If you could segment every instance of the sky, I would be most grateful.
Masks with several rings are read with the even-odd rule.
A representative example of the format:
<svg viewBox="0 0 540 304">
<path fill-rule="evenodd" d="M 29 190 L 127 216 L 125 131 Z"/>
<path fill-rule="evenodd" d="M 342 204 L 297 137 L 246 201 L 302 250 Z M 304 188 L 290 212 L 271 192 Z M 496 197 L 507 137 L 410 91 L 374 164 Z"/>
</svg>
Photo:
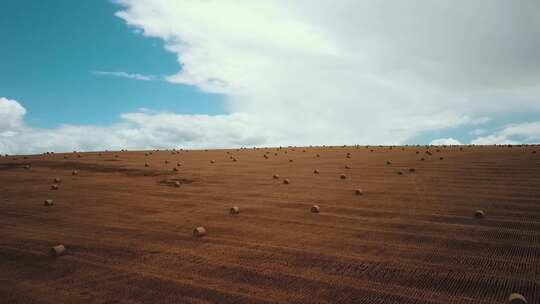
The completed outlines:
<svg viewBox="0 0 540 304">
<path fill-rule="evenodd" d="M 250 146 L 370 144 L 469 144 L 540 143 L 540 2 L 533 0 L 508 1 L 504 0 L 416 0 L 394 1 L 360 0 L 273 0 L 114 0 L 76 1 L 2 0 L 0 4 L 0 154 L 121 149 L 186 148 L 216 148 Z"/>
</svg>

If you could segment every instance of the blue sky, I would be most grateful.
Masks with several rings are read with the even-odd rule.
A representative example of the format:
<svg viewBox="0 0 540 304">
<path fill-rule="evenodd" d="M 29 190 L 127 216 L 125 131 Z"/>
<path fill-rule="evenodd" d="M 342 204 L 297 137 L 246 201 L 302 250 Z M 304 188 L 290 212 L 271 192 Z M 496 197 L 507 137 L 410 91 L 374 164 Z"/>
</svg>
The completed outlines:
<svg viewBox="0 0 540 304">
<path fill-rule="evenodd" d="M 26 122 L 31 127 L 55 127 L 61 124 L 92 124 L 103 125 L 117 121 L 120 114 L 143 108 L 180 113 L 198 113 L 215 114 L 224 113 L 223 96 L 201 92 L 196 87 L 160 81 L 142 81 L 96 74 L 92 71 L 119 71 L 152 75 L 167 75 L 176 73 L 180 68 L 175 55 L 164 50 L 162 39 L 144 37 L 127 26 L 124 21 L 113 14 L 120 8 L 109 1 L 83 1 L 61 0 L 50 1 L 4 0 L 0 5 L 0 57 L 0 95 L 19 101 L 27 109 Z"/>
<path fill-rule="evenodd" d="M 518 6 L 504 0 L 480 0 L 464 3 L 455 0 L 382 2 L 375 0 L 343 0 L 338 7 L 330 0 L 291 1 L 215 0 L 200 1 L 178 0 L 53 0 L 2 0 L 0 4 L 0 153 L 36 153 L 51 151 L 172 148 L 205 148 L 251 146 L 369 144 L 453 144 L 540 143 L 540 3 L 535 0 L 522 0 Z"/>
</svg>

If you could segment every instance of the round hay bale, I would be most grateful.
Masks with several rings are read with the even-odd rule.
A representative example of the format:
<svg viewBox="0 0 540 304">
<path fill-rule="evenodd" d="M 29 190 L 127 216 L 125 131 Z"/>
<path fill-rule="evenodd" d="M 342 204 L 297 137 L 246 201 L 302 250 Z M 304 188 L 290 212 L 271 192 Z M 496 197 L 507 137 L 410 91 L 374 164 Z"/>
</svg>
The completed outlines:
<svg viewBox="0 0 540 304">
<path fill-rule="evenodd" d="M 233 215 L 239 214 L 240 210 L 239 212 L 239 208 L 238 206 L 234 206 L 230 208 L 229 213 Z"/>
<path fill-rule="evenodd" d="M 508 301 L 508 303 L 513 304 L 526 304 L 528 303 L 525 297 L 522 295 L 518 293 L 513 293 L 509 296 Z"/>
<path fill-rule="evenodd" d="M 52 206 L 54 205 L 54 201 L 51 199 L 46 199 L 44 202 L 44 206 Z"/>
<path fill-rule="evenodd" d="M 341 174 L 340 177 L 340 179 L 345 179 L 348 177 L 344 174 Z"/>
<path fill-rule="evenodd" d="M 359 188 L 355 190 L 355 194 L 358 195 L 363 195 L 363 190 L 360 188 Z"/>
<path fill-rule="evenodd" d="M 176 172 L 178 171 L 178 167 L 173 167 L 173 171 Z"/>
<path fill-rule="evenodd" d="M 167 164 L 170 162 L 167 160 L 165 160 L 164 163 Z"/>
<path fill-rule="evenodd" d="M 421 158 L 420 161 L 425 161 L 425 158 Z"/>
<path fill-rule="evenodd" d="M 61 181 L 62 180 L 58 177 L 55 177 L 53 180 L 54 183 L 60 183 Z"/>
<path fill-rule="evenodd" d="M 403 175 L 403 172 L 401 171 L 397 171 L 398 176 L 399 175 Z"/>
<path fill-rule="evenodd" d="M 56 257 L 61 256 L 65 254 L 66 254 L 67 250 L 65 246 L 61 244 L 54 246 L 50 248 L 49 253 L 51 256 Z"/>
<path fill-rule="evenodd" d="M 73 170 L 72 173 L 72 175 L 78 175 L 78 171 L 77 170 Z"/>
<path fill-rule="evenodd" d="M 200 226 L 201 227 L 197 227 L 193 229 L 193 236 L 196 237 L 201 237 L 205 235 L 206 235 L 206 229 L 204 227 Z"/>
<path fill-rule="evenodd" d="M 149 163 L 144 163 L 146 164 L 143 166 L 148 167 L 150 166 Z"/>
<path fill-rule="evenodd" d="M 211 160 L 210 163 L 213 164 L 215 163 L 215 160 Z"/>
<path fill-rule="evenodd" d="M 313 205 L 310 210 L 311 210 L 312 213 L 320 213 L 320 207 L 317 205 Z"/>
<path fill-rule="evenodd" d="M 351 166 L 349 165 L 345 165 L 345 167 L 343 168 L 347 169 L 351 169 Z"/>
<path fill-rule="evenodd" d="M 284 179 L 283 182 L 285 184 L 289 184 L 290 183 L 289 179 Z"/>
<path fill-rule="evenodd" d="M 81 155 L 79 154 L 76 156 L 79 158 L 81 158 Z"/>
<path fill-rule="evenodd" d="M 182 166 L 182 163 L 181 162 L 177 162 L 176 166 L 178 167 Z"/>
<path fill-rule="evenodd" d="M 409 172 L 414 172 L 417 170 L 414 168 L 409 168 Z"/>
<path fill-rule="evenodd" d="M 485 216 L 485 211 L 480 209 L 479 209 L 475 211 L 474 216 L 476 218 L 484 218 Z"/>
<path fill-rule="evenodd" d="M 54 184 L 52 185 L 51 186 L 51 190 L 58 190 L 59 189 L 59 185 L 58 184 Z"/>
<path fill-rule="evenodd" d="M 319 174 L 320 173 L 318 169 L 314 169 L 313 173 L 315 174 Z"/>
<path fill-rule="evenodd" d="M 279 179 L 280 175 L 279 177 L 279 174 L 274 174 L 273 177 L 273 179 Z"/>
<path fill-rule="evenodd" d="M 419 151 L 414 152 L 417 154 L 419 154 Z"/>
<path fill-rule="evenodd" d="M 270 158 L 269 157 L 269 156 L 265 154 L 262 156 L 266 159 Z"/>
<path fill-rule="evenodd" d="M 445 158 L 443 157 L 438 158 L 441 160 L 442 160 Z"/>
<path fill-rule="evenodd" d="M 290 158 L 289 162 L 293 162 L 292 158 L 291 160 Z"/>
<path fill-rule="evenodd" d="M 320 156 L 320 154 L 316 154 L 316 157 L 319 158 Z"/>
<path fill-rule="evenodd" d="M 175 187 L 180 187 L 181 185 L 180 181 L 175 181 L 174 184 Z"/>
<path fill-rule="evenodd" d="M 386 161 L 387 166 L 388 165 L 391 165 L 392 164 L 391 161 L 387 160 L 389 161 Z"/>
</svg>

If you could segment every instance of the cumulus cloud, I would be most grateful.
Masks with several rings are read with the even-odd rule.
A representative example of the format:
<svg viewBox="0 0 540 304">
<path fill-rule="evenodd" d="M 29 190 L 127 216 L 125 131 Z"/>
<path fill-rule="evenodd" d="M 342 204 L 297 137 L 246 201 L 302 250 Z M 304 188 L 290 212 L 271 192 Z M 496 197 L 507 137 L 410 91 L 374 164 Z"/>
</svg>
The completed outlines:
<svg viewBox="0 0 540 304">
<path fill-rule="evenodd" d="M 131 79 L 147 81 L 158 80 L 159 78 L 153 75 L 146 75 L 135 73 L 120 72 L 106 71 L 101 71 L 97 70 L 99 71 L 93 71 L 92 73 L 95 75 L 101 75 L 118 77 Z"/>
<path fill-rule="evenodd" d="M 0 126 L 0 153 L 16 154 L 21 153 L 39 153 L 45 151 L 70 151 L 74 150 L 83 151 L 113 149 L 145 149 L 181 147 L 186 148 L 221 147 L 262 145 L 267 139 L 263 131 L 250 128 L 257 123 L 244 113 L 212 116 L 206 115 L 183 115 L 171 113 L 155 112 L 142 109 L 136 112 L 123 114 L 118 123 L 101 127 L 95 126 L 65 125 L 52 129 L 45 129 L 31 128 L 22 123 L 25 110 L 17 101 L 0 98 L 0 118 L 2 118 Z"/>
<path fill-rule="evenodd" d="M 511 124 L 505 125 L 495 132 L 486 136 L 479 137 L 471 141 L 471 143 L 476 144 L 506 144 L 529 143 L 540 143 L 540 121 L 534 121 L 536 122 L 531 122 Z"/>
<path fill-rule="evenodd" d="M 462 145 L 462 143 L 460 141 L 453 138 L 438 138 L 440 139 L 435 139 L 430 142 L 430 145 Z"/>
<path fill-rule="evenodd" d="M 362 143 L 403 143 L 422 131 L 445 129 L 452 126 L 482 123 L 487 117 L 507 111 L 540 111 L 539 97 L 540 65 L 536 55 L 540 52 L 540 7 L 537 1 L 522 1 L 519 6 L 504 0 L 456 1 L 415 1 L 385 2 L 370 0 L 346 0 L 338 2 L 325 0 L 273 1 L 240 1 L 236 0 L 208 1 L 120 0 L 122 8 L 117 15 L 145 35 L 163 39 L 168 50 L 175 53 L 183 68 L 177 74 L 167 77 L 169 82 L 194 85 L 206 91 L 227 94 L 231 112 L 242 111 L 251 116 L 262 129 L 271 131 L 276 144 L 333 143 L 347 142 Z"/>
<path fill-rule="evenodd" d="M 23 122 L 23 118 L 26 113 L 25 108 L 20 105 L 17 101 L 8 99 L 0 96 L 0 134 L 9 134 L 13 135 L 13 131 L 17 129 L 21 126 Z"/>
</svg>

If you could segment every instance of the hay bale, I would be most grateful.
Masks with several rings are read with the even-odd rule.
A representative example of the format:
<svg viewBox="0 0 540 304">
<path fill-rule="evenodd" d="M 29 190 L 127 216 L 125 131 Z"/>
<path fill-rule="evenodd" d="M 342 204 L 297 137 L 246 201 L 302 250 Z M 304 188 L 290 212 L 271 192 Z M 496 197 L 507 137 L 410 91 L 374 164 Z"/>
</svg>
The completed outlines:
<svg viewBox="0 0 540 304">
<path fill-rule="evenodd" d="M 387 165 L 391 165 L 392 164 L 391 161 L 387 160 L 386 163 Z"/>
<path fill-rule="evenodd" d="M 484 218 L 485 216 L 485 211 L 480 209 L 479 209 L 475 211 L 474 216 L 476 218 Z"/>
<path fill-rule="evenodd" d="M 170 162 L 167 160 L 165 160 L 164 163 L 167 164 Z"/>
<path fill-rule="evenodd" d="M 144 166 L 147 167 L 151 166 L 149 164 L 149 163 L 146 162 Z"/>
<path fill-rule="evenodd" d="M 73 170 L 72 173 L 72 175 L 78 175 L 78 171 L 77 170 Z"/>
<path fill-rule="evenodd" d="M 51 190 L 58 190 L 59 189 L 59 185 L 58 184 L 54 184 L 52 185 L 51 186 Z"/>
<path fill-rule="evenodd" d="M 312 213 L 320 213 L 320 207 L 317 205 L 313 205 L 310 210 L 311 210 Z"/>
<path fill-rule="evenodd" d="M 340 179 L 345 179 L 348 177 L 344 174 L 341 174 L 340 177 Z"/>
<path fill-rule="evenodd" d="M 425 161 L 425 158 L 421 158 L 420 161 Z"/>
<path fill-rule="evenodd" d="M 173 167 L 173 171 L 176 172 L 178 171 L 178 168 L 177 167 Z"/>
<path fill-rule="evenodd" d="M 196 237 L 201 237 L 206 235 L 206 229 L 204 227 L 200 226 L 201 227 L 197 227 L 193 229 L 193 236 Z"/>
<path fill-rule="evenodd" d="M 52 206 L 54 205 L 54 201 L 51 199 L 46 199 L 44 202 L 44 206 Z"/>
<path fill-rule="evenodd" d="M 319 158 L 320 156 L 320 154 L 316 154 L 316 157 Z"/>
<path fill-rule="evenodd" d="M 403 175 L 403 172 L 401 171 L 397 171 L 398 176 L 399 175 Z"/>
<path fill-rule="evenodd" d="M 58 177 L 55 177 L 53 180 L 54 183 L 60 183 L 61 181 L 62 180 Z"/>
<path fill-rule="evenodd" d="M 289 184 L 290 183 L 289 179 L 284 179 L 283 182 L 285 184 Z"/>
<path fill-rule="evenodd" d="M 314 169 L 313 173 L 315 174 L 319 174 L 320 173 L 318 169 Z"/>
<path fill-rule="evenodd" d="M 355 194 L 358 195 L 363 195 L 363 190 L 360 188 L 359 188 L 355 190 Z"/>
<path fill-rule="evenodd" d="M 526 304 L 528 303 L 525 297 L 522 295 L 518 293 L 513 293 L 509 296 L 508 301 L 511 304 Z"/>
<path fill-rule="evenodd" d="M 443 157 L 438 158 L 441 160 L 442 160 L 445 158 Z"/>
<path fill-rule="evenodd" d="M 177 162 L 176 166 L 178 167 L 182 166 L 182 163 L 181 162 Z"/>
<path fill-rule="evenodd" d="M 210 163 L 213 164 L 215 163 L 215 160 L 211 160 Z"/>
<path fill-rule="evenodd" d="M 279 177 L 279 174 L 274 174 L 273 177 L 273 179 L 279 179 L 280 175 Z"/>
<path fill-rule="evenodd" d="M 414 168 L 409 168 L 409 172 L 414 172 L 417 170 Z"/>
<path fill-rule="evenodd" d="M 175 187 L 180 187 L 181 185 L 180 181 L 175 181 L 174 184 Z"/>
<path fill-rule="evenodd" d="M 61 244 L 54 246 L 50 248 L 49 253 L 51 256 L 56 257 L 61 256 L 66 254 L 67 250 L 65 246 Z"/>
<path fill-rule="evenodd" d="M 28 164 L 24 166 L 24 169 L 28 170 L 32 167 Z"/>
<path fill-rule="evenodd" d="M 343 168 L 347 169 L 351 169 L 351 166 L 349 165 L 345 165 L 345 167 Z"/>
<path fill-rule="evenodd" d="M 290 158 L 289 162 L 293 162 L 292 158 L 291 160 Z"/>
<path fill-rule="evenodd" d="M 239 208 L 238 206 L 234 206 L 230 208 L 229 212 L 232 216 L 233 215 L 239 214 Z"/>
</svg>

